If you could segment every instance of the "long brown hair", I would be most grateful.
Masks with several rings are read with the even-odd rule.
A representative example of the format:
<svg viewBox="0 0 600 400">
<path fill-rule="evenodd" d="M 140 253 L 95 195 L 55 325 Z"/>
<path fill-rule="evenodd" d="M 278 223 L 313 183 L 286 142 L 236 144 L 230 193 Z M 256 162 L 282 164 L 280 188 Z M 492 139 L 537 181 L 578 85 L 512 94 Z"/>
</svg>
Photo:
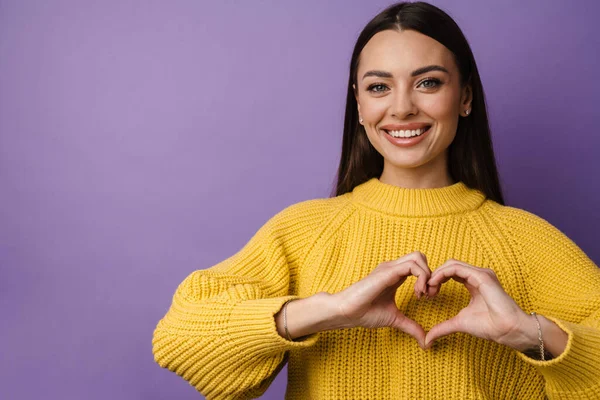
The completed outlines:
<svg viewBox="0 0 600 400">
<path fill-rule="evenodd" d="M 356 80 L 360 53 L 369 40 L 377 33 L 384 30 L 414 30 L 428 36 L 441 43 L 453 53 L 460 75 L 461 88 L 470 81 L 473 93 L 471 114 L 466 118 L 459 118 L 456 135 L 449 148 L 448 167 L 452 178 L 456 181 L 463 181 L 468 187 L 480 190 L 490 199 L 504 205 L 493 149 L 483 88 L 472 51 L 463 33 L 454 20 L 442 10 L 426 2 L 400 2 L 390 6 L 373 18 L 360 33 L 354 48 L 350 64 L 341 158 L 337 173 L 337 185 L 331 196 L 338 196 L 351 191 L 354 187 L 374 177 L 379 177 L 383 171 L 384 158 L 370 143 L 363 126 L 358 123 L 358 111 L 353 86 Z"/>
</svg>

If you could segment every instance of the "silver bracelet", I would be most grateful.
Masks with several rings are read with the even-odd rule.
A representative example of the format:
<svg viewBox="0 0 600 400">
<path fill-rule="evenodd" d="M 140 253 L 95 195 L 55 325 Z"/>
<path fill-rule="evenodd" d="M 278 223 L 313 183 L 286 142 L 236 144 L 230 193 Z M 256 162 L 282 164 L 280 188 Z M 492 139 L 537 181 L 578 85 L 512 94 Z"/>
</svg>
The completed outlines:
<svg viewBox="0 0 600 400">
<path fill-rule="evenodd" d="M 290 336 L 287 326 L 287 304 L 295 299 L 289 299 L 284 303 L 283 310 L 284 323 L 284 327 L 286 334 L 287 338 L 289 341 L 293 341 L 291 337 Z"/>
<path fill-rule="evenodd" d="M 531 312 L 531 313 L 535 318 L 538 330 L 538 336 L 540 352 L 541 360 L 545 362 L 545 357 L 544 342 L 543 342 L 541 326 L 538 318 L 536 312 Z"/>
</svg>

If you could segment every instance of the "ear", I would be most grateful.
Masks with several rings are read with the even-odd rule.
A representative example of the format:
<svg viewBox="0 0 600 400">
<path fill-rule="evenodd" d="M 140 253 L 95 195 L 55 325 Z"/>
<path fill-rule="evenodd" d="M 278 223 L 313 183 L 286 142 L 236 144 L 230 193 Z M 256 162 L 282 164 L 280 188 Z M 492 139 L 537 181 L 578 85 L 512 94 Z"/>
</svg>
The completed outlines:
<svg viewBox="0 0 600 400">
<path fill-rule="evenodd" d="M 470 81 L 469 81 L 462 90 L 461 99 L 461 107 L 458 113 L 462 113 L 465 109 L 471 109 L 472 107 L 471 105 L 473 96 L 472 95 L 472 86 Z"/>
<path fill-rule="evenodd" d="M 354 92 L 355 98 L 357 103 L 357 107 L 360 114 L 360 105 L 358 97 L 358 93 L 355 84 L 352 85 Z"/>
</svg>

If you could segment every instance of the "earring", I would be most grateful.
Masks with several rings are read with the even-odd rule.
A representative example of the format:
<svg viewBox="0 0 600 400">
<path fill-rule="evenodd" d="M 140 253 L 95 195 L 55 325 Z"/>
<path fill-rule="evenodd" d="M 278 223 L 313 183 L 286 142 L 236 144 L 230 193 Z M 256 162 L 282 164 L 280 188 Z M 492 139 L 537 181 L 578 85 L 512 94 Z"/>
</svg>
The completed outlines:
<svg viewBox="0 0 600 400">
<path fill-rule="evenodd" d="M 359 121 L 362 125 L 363 122 L 363 119 L 361 118 L 360 117 Z"/>
<path fill-rule="evenodd" d="M 470 109 L 466 109 L 468 110 L 465 110 L 465 116 L 468 116 L 470 112 Z"/>
</svg>

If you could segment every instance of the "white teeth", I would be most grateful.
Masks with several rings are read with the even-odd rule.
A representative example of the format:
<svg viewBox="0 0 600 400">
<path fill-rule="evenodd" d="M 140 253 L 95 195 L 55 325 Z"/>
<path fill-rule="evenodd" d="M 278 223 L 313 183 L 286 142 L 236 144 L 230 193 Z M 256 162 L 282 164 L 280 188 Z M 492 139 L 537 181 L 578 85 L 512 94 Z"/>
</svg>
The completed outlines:
<svg viewBox="0 0 600 400">
<path fill-rule="evenodd" d="M 388 132 L 391 136 L 396 137 L 404 137 L 406 138 L 420 135 L 425 132 L 428 128 L 420 128 L 422 129 L 412 130 L 408 130 L 388 131 Z"/>
</svg>

